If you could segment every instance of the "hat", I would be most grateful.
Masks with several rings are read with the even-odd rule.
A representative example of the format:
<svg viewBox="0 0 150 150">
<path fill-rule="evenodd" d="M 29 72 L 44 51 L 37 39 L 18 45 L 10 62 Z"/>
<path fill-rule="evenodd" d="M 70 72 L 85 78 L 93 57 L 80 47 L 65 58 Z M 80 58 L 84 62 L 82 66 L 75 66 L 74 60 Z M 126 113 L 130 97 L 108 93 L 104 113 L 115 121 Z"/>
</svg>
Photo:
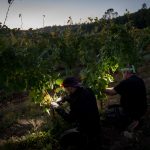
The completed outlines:
<svg viewBox="0 0 150 150">
<path fill-rule="evenodd" d="M 68 77 L 63 81 L 62 86 L 65 87 L 80 87 L 80 83 L 79 82 L 75 77 Z"/>
<path fill-rule="evenodd" d="M 132 73 L 136 73 L 134 65 L 131 65 L 131 67 L 129 67 L 121 69 L 122 72 L 127 71 L 131 72 Z"/>
</svg>

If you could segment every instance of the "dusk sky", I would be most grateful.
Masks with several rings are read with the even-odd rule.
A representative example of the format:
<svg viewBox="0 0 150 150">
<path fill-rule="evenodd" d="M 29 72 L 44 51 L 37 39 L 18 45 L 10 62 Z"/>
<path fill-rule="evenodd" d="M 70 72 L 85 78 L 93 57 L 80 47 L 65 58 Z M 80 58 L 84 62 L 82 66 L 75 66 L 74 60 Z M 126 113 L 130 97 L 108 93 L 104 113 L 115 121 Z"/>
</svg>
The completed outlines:
<svg viewBox="0 0 150 150">
<path fill-rule="evenodd" d="M 124 14 L 126 9 L 128 9 L 131 13 L 141 9 L 143 3 L 146 3 L 148 8 L 150 7 L 150 0 L 14 0 L 9 12 L 7 22 L 6 20 L 6 25 L 10 28 L 19 28 L 21 25 L 21 18 L 19 18 L 19 14 L 22 14 L 23 28 L 23 29 L 34 28 L 38 28 L 43 27 L 43 15 L 45 15 L 45 26 L 59 25 L 63 25 L 67 24 L 68 17 L 71 16 L 73 20 L 73 23 L 77 23 L 81 22 L 85 22 L 89 16 L 90 17 L 94 18 L 96 17 L 101 18 L 107 9 L 112 8 L 116 11 L 118 12 L 119 16 L 123 15 Z M 2 22 L 3 23 L 5 18 L 7 9 L 9 5 L 8 4 L 8 0 L 0 0 L 0 22 Z"/>
</svg>

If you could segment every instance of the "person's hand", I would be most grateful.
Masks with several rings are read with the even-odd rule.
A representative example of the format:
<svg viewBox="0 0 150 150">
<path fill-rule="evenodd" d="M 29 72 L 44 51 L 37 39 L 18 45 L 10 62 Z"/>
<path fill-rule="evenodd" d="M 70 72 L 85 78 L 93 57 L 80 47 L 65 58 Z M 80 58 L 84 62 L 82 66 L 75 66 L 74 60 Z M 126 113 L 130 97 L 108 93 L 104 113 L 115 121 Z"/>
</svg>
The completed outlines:
<svg viewBox="0 0 150 150">
<path fill-rule="evenodd" d="M 125 131 L 123 132 L 123 136 L 129 139 L 133 139 L 133 132 Z"/>
<path fill-rule="evenodd" d="M 51 108 L 56 109 L 58 109 L 60 105 L 56 102 L 51 102 L 51 106 L 50 104 Z"/>
<path fill-rule="evenodd" d="M 115 87 L 109 87 L 111 88 L 106 88 L 104 91 L 105 94 L 112 96 L 117 94 L 117 93 L 114 88 Z"/>
<path fill-rule="evenodd" d="M 60 105 L 62 102 L 62 97 L 59 97 L 56 101 L 56 103 Z"/>
</svg>

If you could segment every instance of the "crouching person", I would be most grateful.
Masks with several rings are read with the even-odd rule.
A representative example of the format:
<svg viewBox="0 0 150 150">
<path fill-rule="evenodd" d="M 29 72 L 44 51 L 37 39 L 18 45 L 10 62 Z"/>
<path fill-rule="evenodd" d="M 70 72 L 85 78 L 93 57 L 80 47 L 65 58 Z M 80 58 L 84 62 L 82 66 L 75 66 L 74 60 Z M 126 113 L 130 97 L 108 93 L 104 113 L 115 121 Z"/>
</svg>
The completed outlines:
<svg viewBox="0 0 150 150">
<path fill-rule="evenodd" d="M 101 133 L 100 124 L 100 118 L 98 109 L 95 96 L 92 90 L 88 88 L 83 87 L 76 78 L 72 77 L 69 77 L 64 80 L 62 85 L 67 92 L 68 92 L 68 96 L 65 97 L 56 102 L 58 103 L 57 104 L 61 104 L 66 101 L 69 103 L 70 108 L 70 112 L 68 113 L 64 111 L 61 107 L 57 107 L 56 110 L 65 120 L 70 121 L 76 123 L 76 128 L 70 129 L 64 132 L 61 136 L 61 142 L 64 149 L 67 150 L 67 147 L 71 146 L 76 147 L 77 150 L 95 150 L 99 149 L 99 146 L 101 141 L 100 137 Z M 56 105 L 55 104 L 51 104 L 54 105 Z"/>
<path fill-rule="evenodd" d="M 146 87 L 145 89 L 145 86 L 144 81 L 139 77 L 136 75 L 135 70 L 133 65 L 130 67 L 122 69 L 123 79 L 117 86 L 111 88 L 107 88 L 105 91 L 106 94 L 110 95 L 114 95 L 119 94 L 120 96 L 120 105 L 115 105 L 109 106 L 108 110 L 108 114 L 111 115 L 110 118 L 113 117 L 117 120 L 119 125 L 120 124 L 122 128 L 122 130 L 126 130 L 130 132 L 133 132 L 139 126 L 141 119 L 146 112 L 147 108 Z M 109 112 L 110 110 L 110 114 Z"/>
</svg>

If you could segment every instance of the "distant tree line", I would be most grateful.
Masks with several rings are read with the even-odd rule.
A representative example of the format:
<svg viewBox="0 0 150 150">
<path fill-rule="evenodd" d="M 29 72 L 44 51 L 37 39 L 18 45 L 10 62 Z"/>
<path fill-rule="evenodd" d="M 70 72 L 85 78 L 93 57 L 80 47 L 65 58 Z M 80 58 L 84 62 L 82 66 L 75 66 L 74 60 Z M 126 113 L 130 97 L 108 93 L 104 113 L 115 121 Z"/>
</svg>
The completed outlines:
<svg viewBox="0 0 150 150">
<path fill-rule="evenodd" d="M 131 14 L 127 14 L 123 16 L 117 17 L 114 21 L 119 24 L 124 24 L 128 22 L 129 21 L 131 21 L 134 27 L 135 26 L 137 28 L 138 28 L 142 29 L 147 27 L 150 26 L 150 7 L 149 9 L 143 8 L 141 9 L 137 12 Z"/>
<path fill-rule="evenodd" d="M 112 8 L 108 9 L 104 14 L 102 18 L 98 20 L 97 18 L 93 19 L 89 17 L 89 22 L 87 22 L 80 24 L 75 24 L 60 26 L 48 26 L 44 28 L 38 29 L 38 31 L 45 32 L 55 32 L 62 33 L 65 29 L 69 27 L 71 30 L 76 32 L 79 28 L 87 33 L 92 33 L 94 28 L 95 32 L 99 31 L 98 32 L 102 29 L 104 24 L 103 23 L 104 19 L 106 22 L 113 21 L 115 22 L 113 23 L 121 24 L 125 24 L 129 22 L 131 22 L 134 27 L 137 28 L 142 29 L 150 26 L 150 8 L 147 8 L 146 4 L 143 4 L 141 9 L 134 13 L 129 13 L 127 9 L 126 8 L 126 13 L 122 16 L 118 16 L 118 13 L 113 10 L 115 9 Z"/>
</svg>

